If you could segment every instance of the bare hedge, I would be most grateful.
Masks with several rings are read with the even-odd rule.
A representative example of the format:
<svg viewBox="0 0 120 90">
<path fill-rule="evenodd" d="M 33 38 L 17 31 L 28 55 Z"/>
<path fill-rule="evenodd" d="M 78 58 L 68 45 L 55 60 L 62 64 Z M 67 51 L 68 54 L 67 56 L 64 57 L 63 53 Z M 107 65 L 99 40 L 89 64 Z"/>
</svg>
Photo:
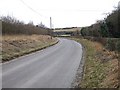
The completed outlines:
<svg viewBox="0 0 120 90">
<path fill-rule="evenodd" d="M 3 35 L 10 34 L 8 35 L 19 34 L 23 34 L 28 35 L 35 34 L 46 35 L 50 34 L 50 29 L 49 28 L 39 27 L 38 25 L 36 26 L 32 24 L 23 24 L 25 23 L 18 21 L 20 20 L 16 20 L 16 19 L 9 16 L 5 17 L 1 17 L 2 25 L 2 33 Z"/>
<path fill-rule="evenodd" d="M 111 51 L 115 51 L 120 52 L 120 38 L 109 38 L 97 37 L 85 36 L 84 38 L 92 41 L 96 41 L 101 43 L 101 44 L 105 46 L 105 48 Z"/>
</svg>

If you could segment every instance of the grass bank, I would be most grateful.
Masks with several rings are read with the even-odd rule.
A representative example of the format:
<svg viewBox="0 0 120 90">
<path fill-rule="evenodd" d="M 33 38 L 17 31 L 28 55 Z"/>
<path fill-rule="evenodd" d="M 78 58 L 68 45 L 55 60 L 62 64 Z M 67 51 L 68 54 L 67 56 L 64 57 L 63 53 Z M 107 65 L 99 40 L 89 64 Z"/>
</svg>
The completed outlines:
<svg viewBox="0 0 120 90">
<path fill-rule="evenodd" d="M 85 48 L 85 52 L 86 52 L 85 56 L 85 60 L 84 71 L 83 78 L 81 82 L 79 82 L 79 87 L 82 88 L 119 88 L 118 81 L 119 83 L 118 78 L 118 61 L 119 57 L 117 53 L 106 50 L 103 45 L 97 42 L 91 41 L 86 39 L 78 38 L 80 39 L 76 38 L 71 38 L 74 40 L 82 44 Z"/>
<path fill-rule="evenodd" d="M 3 35 L 2 40 L 2 62 L 5 62 L 15 58 L 29 53 L 34 52 L 38 50 L 40 50 L 53 45 L 57 43 L 59 41 L 55 38 L 50 39 L 52 38 L 51 37 L 47 35 Z"/>
</svg>

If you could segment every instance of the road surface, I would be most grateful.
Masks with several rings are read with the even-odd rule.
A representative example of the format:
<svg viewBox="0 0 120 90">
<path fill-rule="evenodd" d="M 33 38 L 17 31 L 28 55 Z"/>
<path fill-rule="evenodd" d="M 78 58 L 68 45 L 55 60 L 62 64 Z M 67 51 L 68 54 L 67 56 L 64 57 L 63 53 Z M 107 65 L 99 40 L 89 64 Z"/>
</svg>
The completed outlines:
<svg viewBox="0 0 120 90">
<path fill-rule="evenodd" d="M 82 54 L 82 48 L 80 44 L 72 40 L 62 39 L 58 39 L 60 40 L 58 44 L 55 45 L 40 51 L 35 52 L 31 54 L 26 55 L 13 60 L 9 62 L 2 65 L 2 88 L 67 88 L 71 87 L 71 84 L 74 79 L 81 60 Z"/>
</svg>

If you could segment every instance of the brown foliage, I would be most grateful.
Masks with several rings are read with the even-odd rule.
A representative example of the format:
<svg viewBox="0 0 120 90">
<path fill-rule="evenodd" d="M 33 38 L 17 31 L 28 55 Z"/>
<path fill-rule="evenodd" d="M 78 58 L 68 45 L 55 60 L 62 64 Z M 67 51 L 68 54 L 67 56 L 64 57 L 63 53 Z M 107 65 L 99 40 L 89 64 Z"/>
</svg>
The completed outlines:
<svg viewBox="0 0 120 90">
<path fill-rule="evenodd" d="M 15 19 L 15 18 L 8 16 L 6 17 L 1 17 L 2 23 L 2 34 L 4 35 L 8 34 L 7 35 L 22 34 L 28 35 L 37 34 L 44 35 L 48 35 L 50 31 L 51 30 L 47 28 L 34 26 L 33 24 L 24 24 L 24 23 L 20 21 Z"/>
</svg>

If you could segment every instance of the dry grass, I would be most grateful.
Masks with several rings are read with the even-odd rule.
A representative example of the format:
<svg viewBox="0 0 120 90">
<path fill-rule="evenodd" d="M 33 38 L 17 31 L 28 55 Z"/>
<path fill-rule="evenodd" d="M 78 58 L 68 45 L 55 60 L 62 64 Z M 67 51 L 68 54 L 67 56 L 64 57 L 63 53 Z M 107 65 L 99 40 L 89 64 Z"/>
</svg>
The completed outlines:
<svg viewBox="0 0 120 90">
<path fill-rule="evenodd" d="M 10 60 L 17 57 L 25 54 L 28 53 L 38 50 L 39 50 L 41 49 L 49 46 L 56 43 L 57 41 L 57 39 L 55 38 L 51 39 L 51 37 L 47 35 L 14 35 L 12 36 L 8 35 L 4 35 L 2 38 L 2 58 L 3 62 L 6 61 Z"/>
<path fill-rule="evenodd" d="M 119 86 L 118 81 L 119 83 L 118 76 L 118 62 L 119 56 L 118 58 L 118 53 L 117 53 L 110 51 L 106 50 L 103 45 L 97 42 L 90 41 L 90 40 L 74 38 L 74 40 L 78 41 L 78 42 L 82 43 L 83 46 L 84 44 L 86 51 L 86 57 L 84 69 L 84 73 L 83 77 L 82 82 L 81 81 L 79 87 L 84 88 L 119 88 Z"/>
</svg>

